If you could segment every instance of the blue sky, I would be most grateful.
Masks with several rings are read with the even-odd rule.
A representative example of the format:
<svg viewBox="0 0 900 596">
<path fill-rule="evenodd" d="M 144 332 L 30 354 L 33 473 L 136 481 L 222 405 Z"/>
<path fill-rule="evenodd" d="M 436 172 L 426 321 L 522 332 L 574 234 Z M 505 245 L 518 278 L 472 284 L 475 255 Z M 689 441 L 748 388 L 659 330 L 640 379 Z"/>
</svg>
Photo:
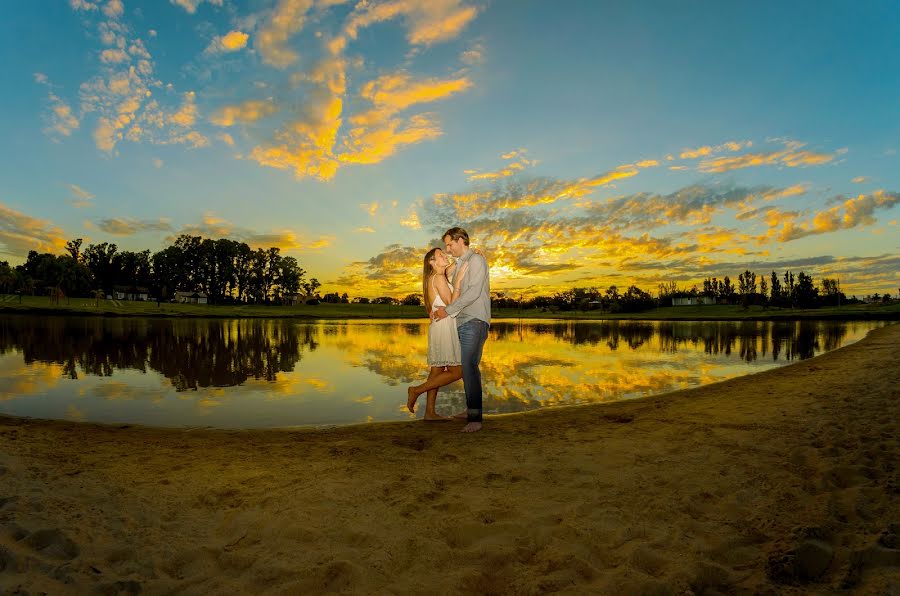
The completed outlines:
<svg viewBox="0 0 900 596">
<path fill-rule="evenodd" d="M 342 1 L 338 0 L 48 0 L 4 6 L 0 112 L 0 259 L 21 263 L 29 250 L 60 252 L 67 239 L 115 243 L 123 250 L 161 249 L 180 233 L 241 239 L 255 246 L 280 246 L 329 290 L 369 296 L 415 292 L 423 254 L 449 225 L 465 226 L 491 259 L 493 288 L 519 295 L 579 286 L 638 285 L 651 291 L 664 280 L 687 288 L 707 277 L 790 269 L 839 279 L 847 293 L 897 292 L 900 287 L 897 222 L 900 199 L 900 5 L 894 2 L 564 2 L 433 0 Z"/>
</svg>

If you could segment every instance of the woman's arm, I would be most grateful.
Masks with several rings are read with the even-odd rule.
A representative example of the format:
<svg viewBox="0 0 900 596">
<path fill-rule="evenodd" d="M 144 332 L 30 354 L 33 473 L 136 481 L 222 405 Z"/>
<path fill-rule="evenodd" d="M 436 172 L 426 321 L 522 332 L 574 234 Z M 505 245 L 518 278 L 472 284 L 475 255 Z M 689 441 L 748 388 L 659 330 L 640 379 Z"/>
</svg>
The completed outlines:
<svg viewBox="0 0 900 596">
<path fill-rule="evenodd" d="M 462 282 L 468 270 L 468 263 L 462 266 L 458 274 L 454 280 L 454 286 L 451 297 L 449 302 L 445 301 L 446 304 L 451 304 L 458 298 L 461 293 Z"/>
<path fill-rule="evenodd" d="M 449 304 L 452 299 L 452 294 L 448 280 L 444 275 L 435 275 L 433 279 L 434 283 L 434 288 L 444 303 Z"/>
</svg>

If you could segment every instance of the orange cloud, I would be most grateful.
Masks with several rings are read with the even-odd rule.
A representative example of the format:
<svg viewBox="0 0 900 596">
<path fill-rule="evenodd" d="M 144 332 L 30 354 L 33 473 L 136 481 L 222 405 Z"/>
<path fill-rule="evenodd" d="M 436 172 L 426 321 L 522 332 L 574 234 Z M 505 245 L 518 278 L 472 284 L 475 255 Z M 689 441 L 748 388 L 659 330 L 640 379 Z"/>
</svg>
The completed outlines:
<svg viewBox="0 0 900 596">
<path fill-rule="evenodd" d="M 216 36 L 211 42 L 205 51 L 208 53 L 228 53 L 237 51 L 246 47 L 249 36 L 248 34 L 237 30 L 233 30 L 222 36 Z"/>
<path fill-rule="evenodd" d="M 0 252 L 9 255 L 24 258 L 31 249 L 40 252 L 60 253 L 64 250 L 67 240 L 62 229 L 47 221 L 29 216 L 0 203 Z"/>
<path fill-rule="evenodd" d="M 370 101 L 375 106 L 374 113 L 391 115 L 416 104 L 433 102 L 465 90 L 471 87 L 471 82 L 466 77 L 445 80 L 431 79 L 416 81 L 412 80 L 408 74 L 403 72 L 399 72 L 385 75 L 365 84 L 360 91 L 361 97 Z M 351 122 L 355 125 L 363 125 L 370 124 L 370 118 L 383 119 L 370 112 L 351 118 Z"/>
<path fill-rule="evenodd" d="M 329 235 L 320 236 L 316 238 L 306 238 L 291 229 L 283 229 L 266 232 L 261 232 L 237 226 L 231 222 L 212 213 L 206 213 L 200 224 L 187 224 L 166 239 L 172 242 L 178 235 L 185 234 L 210 238 L 227 238 L 247 243 L 252 248 L 262 248 L 277 247 L 286 252 L 314 252 L 330 246 L 334 242 L 334 237 Z"/>
<path fill-rule="evenodd" d="M 249 100 L 242 103 L 223 107 L 209 119 L 212 123 L 222 127 L 230 127 L 237 123 L 246 123 L 253 122 L 277 112 L 278 108 L 273 102 L 265 100 Z"/>
<path fill-rule="evenodd" d="M 345 23 L 345 34 L 351 39 L 356 39 L 359 30 L 377 23 L 403 17 L 408 27 L 407 41 L 413 45 L 430 45 L 457 37 L 466 26 L 470 22 L 477 16 L 478 11 L 477 7 L 464 5 L 460 0 L 390 0 L 379 3 L 360 3 Z"/>
<path fill-rule="evenodd" d="M 524 156 L 528 150 L 520 149 L 501 155 L 502 158 L 511 162 L 500 169 L 496 171 L 479 173 L 477 170 L 467 170 L 463 173 L 469 174 L 469 181 L 480 180 L 493 180 L 512 176 L 538 163 L 536 160 L 531 160 Z M 511 161 L 517 158 L 517 161 Z"/>
<path fill-rule="evenodd" d="M 291 37 L 302 29 L 306 22 L 306 16 L 313 4 L 313 0 L 280 0 L 265 26 L 257 34 L 255 45 L 264 62 L 278 68 L 284 68 L 294 63 L 298 58 L 296 52 L 289 48 L 287 43 Z"/>
<path fill-rule="evenodd" d="M 707 156 L 724 151 L 729 151 L 736 152 L 746 147 L 752 146 L 752 141 L 746 141 L 742 142 L 730 141 L 717 146 L 703 146 L 693 149 L 683 149 L 679 156 L 682 159 L 694 159 Z"/>
<path fill-rule="evenodd" d="M 766 165 L 778 165 L 790 167 L 797 167 L 819 165 L 833 161 L 838 153 L 833 154 L 817 153 L 801 149 L 805 144 L 794 141 L 787 141 L 785 149 L 766 153 L 750 153 L 732 157 L 722 157 L 703 160 L 699 167 L 699 171 L 707 173 L 720 173 L 750 167 Z"/>
</svg>

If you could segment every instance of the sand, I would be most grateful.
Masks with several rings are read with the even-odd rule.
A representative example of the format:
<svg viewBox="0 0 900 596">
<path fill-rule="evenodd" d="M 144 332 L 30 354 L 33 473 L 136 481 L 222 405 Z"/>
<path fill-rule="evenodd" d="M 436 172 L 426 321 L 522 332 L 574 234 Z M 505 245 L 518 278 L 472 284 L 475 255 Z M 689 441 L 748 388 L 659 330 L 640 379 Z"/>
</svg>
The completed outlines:
<svg viewBox="0 0 900 596">
<path fill-rule="evenodd" d="M 705 387 L 639 400 L 487 418 L 483 433 L 459 434 L 460 423 L 401 422 L 318 430 L 276 431 L 187 431 L 0 418 L 0 593 L 227 593 L 546 593 L 555 591 L 604 594 L 831 593 L 900 594 L 900 498 L 898 408 L 900 401 L 900 324 L 876 330 L 860 343 L 782 368 Z"/>
</svg>

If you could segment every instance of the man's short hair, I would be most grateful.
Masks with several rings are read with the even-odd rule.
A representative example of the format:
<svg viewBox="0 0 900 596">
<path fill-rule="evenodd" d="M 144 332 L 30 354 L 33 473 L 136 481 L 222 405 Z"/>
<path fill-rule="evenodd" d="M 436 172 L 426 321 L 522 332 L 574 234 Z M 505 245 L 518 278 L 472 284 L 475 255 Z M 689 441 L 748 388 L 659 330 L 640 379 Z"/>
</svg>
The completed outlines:
<svg viewBox="0 0 900 596">
<path fill-rule="evenodd" d="M 458 227 L 454 227 L 449 229 L 442 235 L 442 239 L 448 236 L 450 236 L 453 241 L 458 241 L 461 237 L 463 240 L 465 245 L 469 246 L 470 242 L 468 233 L 462 228 Z"/>
</svg>

